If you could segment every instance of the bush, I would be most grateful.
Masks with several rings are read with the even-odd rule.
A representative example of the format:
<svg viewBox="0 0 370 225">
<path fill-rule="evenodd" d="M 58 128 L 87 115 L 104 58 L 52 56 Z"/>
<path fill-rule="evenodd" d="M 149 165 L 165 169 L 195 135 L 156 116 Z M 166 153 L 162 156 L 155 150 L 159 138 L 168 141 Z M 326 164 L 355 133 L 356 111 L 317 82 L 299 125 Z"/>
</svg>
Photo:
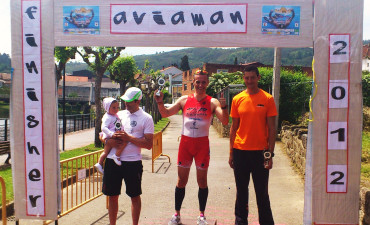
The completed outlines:
<svg viewBox="0 0 370 225">
<path fill-rule="evenodd" d="M 363 71 L 362 80 L 362 85 L 363 101 L 363 105 L 369 107 L 370 107 L 370 72 L 368 71 Z"/>
</svg>

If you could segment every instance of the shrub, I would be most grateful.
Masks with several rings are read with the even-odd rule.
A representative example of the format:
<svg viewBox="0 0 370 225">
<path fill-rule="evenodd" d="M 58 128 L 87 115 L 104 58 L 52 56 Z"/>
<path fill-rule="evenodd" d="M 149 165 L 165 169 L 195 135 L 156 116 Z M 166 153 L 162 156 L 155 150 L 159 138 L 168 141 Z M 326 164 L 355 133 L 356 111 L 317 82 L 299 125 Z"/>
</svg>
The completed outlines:
<svg viewBox="0 0 370 225">
<path fill-rule="evenodd" d="M 370 72 L 368 71 L 363 71 L 362 80 L 362 84 L 363 102 L 364 106 L 370 107 Z"/>
</svg>

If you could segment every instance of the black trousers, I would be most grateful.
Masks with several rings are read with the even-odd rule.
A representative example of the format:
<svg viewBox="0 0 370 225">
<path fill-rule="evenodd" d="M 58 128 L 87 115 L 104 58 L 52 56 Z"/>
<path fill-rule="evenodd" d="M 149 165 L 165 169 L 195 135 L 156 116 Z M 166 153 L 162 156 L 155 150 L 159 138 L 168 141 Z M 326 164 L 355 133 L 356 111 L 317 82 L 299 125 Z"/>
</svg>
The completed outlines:
<svg viewBox="0 0 370 225">
<path fill-rule="evenodd" d="M 263 151 L 249 151 L 243 150 L 233 149 L 234 175 L 236 184 L 237 192 L 235 207 L 235 225 L 248 225 L 248 210 L 249 188 L 250 174 L 252 174 L 257 203 L 258 208 L 259 220 L 260 225 L 273 225 L 274 223 L 270 203 L 268 192 L 268 188 L 269 170 L 264 168 L 263 163 L 264 162 Z"/>
</svg>

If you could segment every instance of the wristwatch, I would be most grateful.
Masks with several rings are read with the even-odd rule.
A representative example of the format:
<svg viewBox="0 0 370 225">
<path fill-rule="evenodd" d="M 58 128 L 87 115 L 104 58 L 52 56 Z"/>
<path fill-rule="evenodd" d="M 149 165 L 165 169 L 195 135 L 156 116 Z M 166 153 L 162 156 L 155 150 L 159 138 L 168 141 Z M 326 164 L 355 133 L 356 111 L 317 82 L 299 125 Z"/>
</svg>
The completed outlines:
<svg viewBox="0 0 370 225">
<path fill-rule="evenodd" d="M 270 159 L 270 158 L 274 157 L 275 153 L 274 155 L 274 152 L 266 151 L 264 153 L 264 158 L 266 159 Z"/>
</svg>

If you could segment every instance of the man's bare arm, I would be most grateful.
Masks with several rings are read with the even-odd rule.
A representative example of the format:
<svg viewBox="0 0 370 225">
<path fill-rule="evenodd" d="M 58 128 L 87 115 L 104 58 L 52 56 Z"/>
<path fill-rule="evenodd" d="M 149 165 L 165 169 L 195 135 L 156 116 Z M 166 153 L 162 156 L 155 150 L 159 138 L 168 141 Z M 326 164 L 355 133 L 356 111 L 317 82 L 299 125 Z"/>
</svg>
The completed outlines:
<svg viewBox="0 0 370 225">
<path fill-rule="evenodd" d="M 230 129 L 230 149 L 229 164 L 232 169 L 233 167 L 233 147 L 236 136 L 236 133 L 239 127 L 240 122 L 240 118 L 232 118 L 232 123 Z"/>
<path fill-rule="evenodd" d="M 173 115 L 177 113 L 182 109 L 182 105 L 185 100 L 186 102 L 187 96 L 183 96 L 178 99 L 173 105 L 168 108 L 165 108 L 164 105 L 163 98 L 163 94 L 161 91 L 159 96 L 154 95 L 154 98 L 157 103 L 159 111 L 163 118 L 164 117 L 168 117 Z M 156 94 L 156 91 L 155 92 Z"/>
<path fill-rule="evenodd" d="M 229 121 L 229 116 L 228 111 L 225 100 L 224 98 L 221 98 L 220 101 L 214 98 L 213 97 L 211 101 L 212 107 L 214 110 L 216 117 L 220 120 L 223 125 L 227 125 Z"/>
</svg>

